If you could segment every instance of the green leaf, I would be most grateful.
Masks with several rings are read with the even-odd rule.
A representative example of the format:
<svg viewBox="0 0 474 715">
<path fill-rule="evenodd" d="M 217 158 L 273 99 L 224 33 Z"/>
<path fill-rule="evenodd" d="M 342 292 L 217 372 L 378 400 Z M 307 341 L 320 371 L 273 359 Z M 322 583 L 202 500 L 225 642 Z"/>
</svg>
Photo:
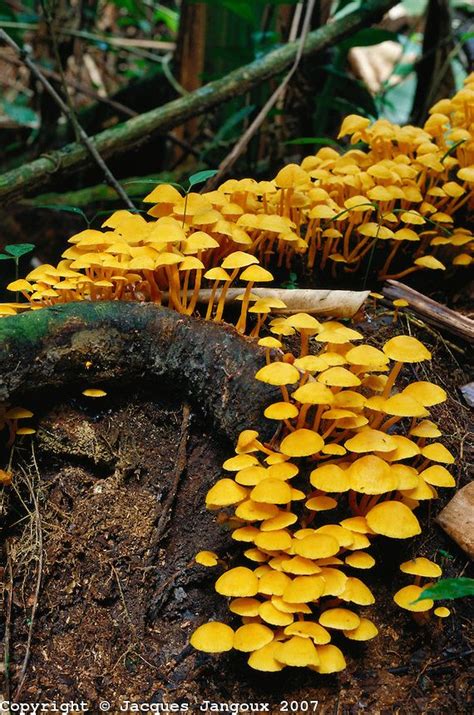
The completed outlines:
<svg viewBox="0 0 474 715">
<path fill-rule="evenodd" d="M 12 260 L 13 258 L 13 256 L 6 255 L 4 254 L 0 254 L 0 260 Z"/>
<path fill-rule="evenodd" d="M 432 586 L 423 590 L 419 597 L 413 602 L 416 603 L 422 600 L 430 599 L 435 600 L 449 600 L 472 596 L 474 596 L 474 579 L 465 577 L 455 578 L 442 579 Z"/>
<path fill-rule="evenodd" d="M 326 137 L 300 137 L 284 142 L 285 144 L 290 145 L 308 145 L 315 144 L 313 145 L 331 146 L 339 150 L 343 149 L 336 141 L 330 138 Z"/>
<path fill-rule="evenodd" d="M 7 245 L 4 249 L 9 255 L 14 258 L 18 258 L 29 253 L 37 247 L 33 244 L 24 243 L 26 244 Z"/>
<path fill-rule="evenodd" d="M 218 170 L 204 170 L 195 173 L 188 178 L 189 185 L 189 189 L 198 184 L 205 182 L 210 178 L 214 176 L 218 173 Z"/>
</svg>

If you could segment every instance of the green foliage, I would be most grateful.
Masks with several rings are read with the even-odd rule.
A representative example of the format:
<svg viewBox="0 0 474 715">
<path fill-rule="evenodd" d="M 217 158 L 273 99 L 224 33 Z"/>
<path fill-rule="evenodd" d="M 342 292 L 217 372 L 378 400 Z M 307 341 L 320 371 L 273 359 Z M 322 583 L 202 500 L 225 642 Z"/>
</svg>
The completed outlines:
<svg viewBox="0 0 474 715">
<path fill-rule="evenodd" d="M 474 596 L 474 579 L 465 577 L 454 578 L 442 579 L 432 586 L 423 590 L 423 591 L 414 603 L 423 600 L 430 599 L 435 601 L 442 600 L 450 600 L 472 596 Z"/>
<path fill-rule="evenodd" d="M 286 289 L 293 290 L 297 289 L 299 286 L 298 279 L 298 275 L 294 272 L 290 272 L 289 275 L 288 280 L 282 283 L 281 287 Z"/>
<path fill-rule="evenodd" d="M 186 193 L 188 193 L 193 187 L 197 185 L 205 182 L 209 179 L 217 174 L 219 170 L 202 170 L 191 175 L 188 179 L 189 187 Z"/>
<path fill-rule="evenodd" d="M 0 260 L 13 260 L 15 267 L 15 279 L 18 279 L 19 271 L 19 261 L 22 256 L 26 255 L 35 249 L 35 245 L 33 244 L 25 243 L 23 244 L 6 245 L 4 249 L 5 253 L 0 253 Z M 16 297 L 17 303 L 19 297 L 17 292 Z"/>
<path fill-rule="evenodd" d="M 7 258 L 19 259 L 21 257 L 29 253 L 35 249 L 35 245 L 26 243 L 25 244 L 7 245 L 4 250 L 8 254 Z"/>
</svg>

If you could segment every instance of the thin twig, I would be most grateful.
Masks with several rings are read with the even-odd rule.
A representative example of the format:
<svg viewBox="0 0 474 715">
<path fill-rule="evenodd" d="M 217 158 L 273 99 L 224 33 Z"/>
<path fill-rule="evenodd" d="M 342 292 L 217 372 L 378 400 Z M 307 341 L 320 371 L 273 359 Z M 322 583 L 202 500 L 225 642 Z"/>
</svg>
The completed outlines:
<svg viewBox="0 0 474 715">
<path fill-rule="evenodd" d="M 206 185 L 206 190 L 211 190 L 216 187 L 223 177 L 232 167 L 236 161 L 246 149 L 250 141 L 282 94 L 285 90 L 289 82 L 298 68 L 303 52 L 304 47 L 309 31 L 311 18 L 316 0 L 308 0 L 302 27 L 298 49 L 292 66 L 287 74 L 280 84 L 270 97 L 229 154 L 220 164 L 218 172 Z"/>
<path fill-rule="evenodd" d="M 116 579 L 119 592 L 123 607 L 131 628 L 134 634 L 136 638 L 136 632 L 135 626 L 131 618 L 126 602 L 123 590 L 121 584 L 119 575 L 114 565 L 110 563 L 111 568 L 114 574 Z"/>
<path fill-rule="evenodd" d="M 34 505 L 36 541 L 38 546 L 36 582 L 30 620 L 26 650 L 20 673 L 20 679 L 14 696 L 15 700 L 18 700 L 26 678 L 26 674 L 31 652 L 31 647 L 35 622 L 36 613 L 39 601 L 39 596 L 41 587 L 43 568 L 43 541 L 41 520 L 38 503 L 34 488 L 29 479 L 27 481 L 30 492 L 30 495 Z M 34 442 L 31 443 L 32 453 L 32 459 L 38 479 L 40 479 L 39 471 L 34 448 Z"/>
<path fill-rule="evenodd" d="M 77 120 L 74 113 L 62 99 L 42 72 L 30 58 L 24 49 L 19 47 L 15 41 L 0 27 L 0 38 L 22 58 L 25 64 L 36 78 L 43 86 L 60 108 L 66 117 L 70 120 L 72 124 L 76 123 L 81 142 L 102 171 L 108 184 L 115 190 L 118 195 L 132 211 L 136 208 L 122 187 L 115 178 L 85 131 L 80 125 Z"/>
</svg>

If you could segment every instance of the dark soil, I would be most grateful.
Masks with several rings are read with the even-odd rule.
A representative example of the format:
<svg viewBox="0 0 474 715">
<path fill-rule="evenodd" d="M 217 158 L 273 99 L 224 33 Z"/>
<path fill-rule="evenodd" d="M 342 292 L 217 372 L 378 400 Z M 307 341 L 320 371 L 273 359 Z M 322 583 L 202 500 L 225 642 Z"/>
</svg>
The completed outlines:
<svg viewBox="0 0 474 715">
<path fill-rule="evenodd" d="M 29 441 L 21 442 L 15 454 L 16 489 L 8 492 L 5 573 L 13 572 L 13 603 L 5 621 L 10 640 L 10 691 L 13 696 L 20 680 L 34 606 L 30 659 L 18 701 L 49 702 L 86 701 L 93 713 L 99 712 L 99 701 L 110 701 L 112 714 L 126 701 L 154 704 L 155 712 L 167 712 L 165 704 L 189 704 L 189 712 L 198 712 L 202 703 L 269 703 L 269 713 L 314 711 L 310 701 L 319 700 L 317 712 L 344 715 L 359 713 L 465 713 L 470 712 L 468 659 L 474 648 L 469 638 L 468 601 L 452 602 L 452 616 L 444 621 L 435 618 L 421 628 L 392 602 L 392 594 L 406 582 L 398 570 L 399 563 L 414 554 L 427 556 L 443 566 L 445 576 L 467 575 L 468 559 L 432 520 L 450 498 L 451 490 L 440 490 L 440 500 L 420 514 L 426 528 L 417 540 L 394 542 L 378 541 L 374 546 L 377 565 L 367 578 L 377 603 L 364 612 L 378 624 L 380 636 L 365 645 L 344 641 L 348 669 L 336 676 L 320 676 L 308 670 L 288 669 L 274 675 L 251 671 L 240 653 L 210 656 L 196 652 L 187 643 L 196 626 L 212 618 L 233 623 L 224 599 L 213 591 L 213 583 L 221 569 L 206 569 L 193 563 L 194 554 L 201 549 L 214 549 L 227 561 L 238 559 L 241 550 L 214 514 L 204 509 L 206 491 L 221 475 L 221 465 L 233 447 L 192 414 L 187 422 L 187 407 L 164 399 L 159 394 L 134 388 L 93 404 L 63 399 L 58 392 L 57 402 L 39 417 L 33 452 Z M 467 381 L 465 346 L 448 344 L 443 337 L 410 324 L 410 329 L 435 351 L 431 366 L 416 368 L 417 379 L 432 379 L 447 389 L 450 400 L 432 411 L 446 436 L 445 444 L 458 456 L 453 470 L 459 486 L 465 483 L 472 456 L 468 451 L 469 415 L 457 389 Z M 360 326 L 374 345 L 387 339 L 394 330 L 392 323 L 368 316 Z M 36 595 L 38 562 L 43 576 Z M 405 324 L 396 326 L 397 333 L 406 330 Z"/>
</svg>

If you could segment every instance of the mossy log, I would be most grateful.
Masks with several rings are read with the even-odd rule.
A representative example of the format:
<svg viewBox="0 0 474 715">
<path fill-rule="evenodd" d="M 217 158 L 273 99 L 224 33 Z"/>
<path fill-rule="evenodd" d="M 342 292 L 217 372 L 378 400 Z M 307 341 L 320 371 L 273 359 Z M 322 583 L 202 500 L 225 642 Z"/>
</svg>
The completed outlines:
<svg viewBox="0 0 474 715">
<path fill-rule="evenodd" d="M 298 52 L 299 41 L 290 42 L 247 65 L 242 66 L 223 77 L 207 84 L 184 96 L 99 133 L 92 138 L 96 149 L 104 159 L 128 150 L 148 140 L 152 135 L 178 126 L 190 118 L 203 114 L 218 105 L 237 96 L 241 96 L 268 79 L 279 75 L 292 65 Z M 48 184 L 53 177 L 60 173 L 80 170 L 91 163 L 91 156 L 81 143 L 70 143 L 61 149 L 52 151 L 31 162 L 0 175 L 0 197 L 4 204 Z M 397 0 L 366 0 L 358 9 L 345 15 L 310 33 L 306 39 L 303 55 L 310 55 L 335 45 L 344 38 L 378 21 L 392 7 L 397 4 Z"/>
<path fill-rule="evenodd" d="M 265 352 L 253 341 L 238 334 L 233 327 L 184 316 L 166 308 L 132 302 L 80 302 L 56 306 L 0 320 L 0 403 L 17 403 L 30 393 L 42 394 L 52 389 L 79 390 L 95 386 L 132 385 L 138 381 L 145 381 L 190 403 L 222 433 L 234 441 L 244 428 L 256 428 L 265 439 L 271 438 L 275 426 L 263 417 L 263 407 L 281 396 L 278 390 L 255 380 L 254 376 L 257 369 L 265 364 Z"/>
</svg>

